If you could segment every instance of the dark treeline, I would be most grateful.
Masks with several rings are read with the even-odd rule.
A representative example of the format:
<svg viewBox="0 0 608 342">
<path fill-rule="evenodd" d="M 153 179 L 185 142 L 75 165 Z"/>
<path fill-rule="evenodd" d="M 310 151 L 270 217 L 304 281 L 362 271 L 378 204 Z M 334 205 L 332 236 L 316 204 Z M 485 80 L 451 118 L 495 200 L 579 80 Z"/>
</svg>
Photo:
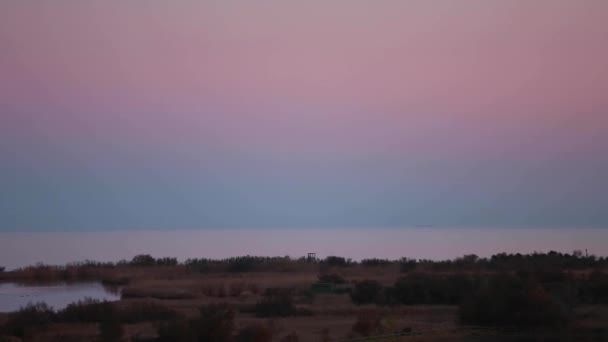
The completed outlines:
<svg viewBox="0 0 608 342">
<path fill-rule="evenodd" d="M 106 269 L 111 269 L 133 267 L 182 267 L 189 271 L 202 272 L 240 272 L 263 271 L 297 271 L 299 266 L 310 264 L 316 264 L 333 267 L 376 267 L 397 266 L 404 272 L 419 270 L 434 271 L 486 271 L 557 270 L 578 270 L 608 267 L 608 258 L 591 255 L 587 256 L 577 250 L 571 254 L 552 251 L 547 253 L 515 254 L 500 253 L 487 258 L 481 258 L 475 255 L 468 255 L 450 260 L 434 260 L 403 258 L 397 260 L 379 259 L 365 259 L 358 261 L 338 256 L 329 256 L 323 259 L 311 259 L 306 257 L 294 258 L 290 257 L 240 256 L 223 259 L 201 258 L 193 258 L 180 262 L 175 258 L 166 257 L 158 258 L 145 254 L 136 256 L 129 261 L 107 262 L 87 261 L 58 266 L 39 264 L 0 273 L 0 279 L 8 279 L 12 277 L 37 278 L 53 277 L 64 279 L 96 278 Z"/>
<path fill-rule="evenodd" d="M 355 304 L 398 305 L 417 305 L 421 304 L 436 305 L 459 305 L 461 309 L 461 318 L 464 323 L 479 325 L 519 325 L 558 324 L 569 319 L 574 308 L 580 305 L 608 305 L 608 274 L 600 271 L 594 271 L 588 274 L 581 274 L 565 271 L 521 271 L 513 273 L 501 272 L 490 274 L 463 273 L 443 274 L 414 272 L 401 277 L 391 286 L 384 286 L 378 281 L 369 279 L 356 282 L 353 290 L 350 295 Z"/>
</svg>

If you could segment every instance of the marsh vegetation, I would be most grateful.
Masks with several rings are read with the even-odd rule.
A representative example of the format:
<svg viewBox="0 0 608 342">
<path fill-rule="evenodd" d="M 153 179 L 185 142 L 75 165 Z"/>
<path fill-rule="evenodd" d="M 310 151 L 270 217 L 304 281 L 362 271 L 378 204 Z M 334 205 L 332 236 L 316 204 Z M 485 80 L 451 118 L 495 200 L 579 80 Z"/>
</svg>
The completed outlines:
<svg viewBox="0 0 608 342">
<path fill-rule="evenodd" d="M 155 258 L 149 255 L 138 255 L 131 260 L 114 263 L 84 262 L 60 266 L 36 265 L 0 274 L 1 281 L 29 283 L 43 281 L 97 281 L 117 288 L 123 298 L 111 303 L 87 298 L 57 311 L 44 303 L 33 303 L 15 312 L 0 314 L 0 334 L 4 340 L 47 341 L 337 341 L 387 334 L 392 340 L 435 341 L 551 340 L 604 341 L 608 335 L 608 260 L 576 252 L 571 254 L 550 252 L 530 254 L 498 254 L 486 259 L 471 255 L 452 260 L 436 261 L 403 258 L 398 260 L 372 259 L 357 261 L 337 256 L 321 259 L 245 256 L 226 259 L 191 259 L 181 262 L 171 258 Z"/>
</svg>

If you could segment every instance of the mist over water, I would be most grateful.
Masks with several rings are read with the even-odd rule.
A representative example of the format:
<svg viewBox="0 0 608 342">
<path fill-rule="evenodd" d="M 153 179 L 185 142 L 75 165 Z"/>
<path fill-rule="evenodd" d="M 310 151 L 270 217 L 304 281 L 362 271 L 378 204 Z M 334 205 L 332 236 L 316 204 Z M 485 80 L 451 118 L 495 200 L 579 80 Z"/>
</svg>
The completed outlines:
<svg viewBox="0 0 608 342">
<path fill-rule="evenodd" d="M 42 262 L 46 264 L 63 264 L 82 260 L 113 261 L 131 258 L 135 255 L 145 253 L 156 257 L 169 256 L 183 260 L 196 257 L 221 258 L 243 255 L 284 256 L 300 257 L 309 252 L 316 252 L 318 257 L 337 255 L 355 259 L 372 258 L 386 258 L 393 259 L 404 257 L 423 259 L 449 259 L 468 254 L 476 254 L 483 257 L 502 252 L 515 253 L 546 252 L 552 250 L 569 253 L 576 249 L 600 256 L 608 256 L 608 229 L 576 228 L 551 229 L 547 228 L 512 229 L 502 228 L 426 228 L 419 228 L 279 229 L 203 230 L 132 230 L 101 232 L 8 232 L 0 233 L 0 265 L 10 269 Z"/>
</svg>

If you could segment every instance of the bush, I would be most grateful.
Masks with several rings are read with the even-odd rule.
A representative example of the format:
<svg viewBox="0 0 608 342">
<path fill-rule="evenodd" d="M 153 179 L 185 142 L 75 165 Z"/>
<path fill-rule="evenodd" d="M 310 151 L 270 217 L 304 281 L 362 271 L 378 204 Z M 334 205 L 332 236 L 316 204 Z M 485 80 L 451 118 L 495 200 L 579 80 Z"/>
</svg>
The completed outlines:
<svg viewBox="0 0 608 342">
<path fill-rule="evenodd" d="M 233 272 L 245 272 L 252 271 L 258 261 L 255 257 L 251 256 L 242 256 L 228 259 L 228 271 Z"/>
<path fill-rule="evenodd" d="M 205 258 L 200 259 L 194 258 L 196 259 L 187 259 L 184 263 L 187 269 L 201 273 L 206 273 L 211 271 L 214 263 L 209 259 L 203 259 Z"/>
<path fill-rule="evenodd" d="M 556 325 L 564 322 L 568 319 L 569 313 L 564 311 L 564 307 L 559 304 L 539 283 L 529 280 L 525 281 L 515 276 L 502 275 L 490 278 L 486 284 L 472 294 L 460 307 L 460 318 L 463 323 L 487 326 L 510 326 L 527 327 Z"/>
<path fill-rule="evenodd" d="M 417 267 L 417 263 L 416 259 L 402 258 L 399 261 L 400 271 L 403 272 L 408 272 L 413 270 Z"/>
<path fill-rule="evenodd" d="M 177 258 L 167 257 L 162 257 L 164 258 L 160 258 L 156 259 L 156 265 L 161 266 L 174 266 L 178 265 L 178 263 Z"/>
<path fill-rule="evenodd" d="M 46 303 L 42 302 L 43 303 L 29 304 L 18 311 L 8 314 L 7 320 L 2 329 L 4 334 L 20 337 L 22 338 L 27 336 L 38 330 L 46 328 L 49 324 L 53 322 L 55 318 L 55 314 L 52 308 L 47 305 Z"/>
<path fill-rule="evenodd" d="M 267 289 L 267 290 L 262 299 L 255 304 L 255 311 L 258 317 L 281 317 L 297 315 L 297 310 L 294 303 L 293 296 L 290 289 Z"/>
<path fill-rule="evenodd" d="M 462 301 L 464 297 L 469 295 L 475 290 L 476 282 L 472 278 L 465 275 L 452 275 L 448 276 L 414 273 L 398 279 L 393 287 L 387 290 L 387 296 L 390 297 L 391 302 L 408 305 L 413 304 L 458 304 Z"/>
<path fill-rule="evenodd" d="M 343 257 L 335 256 L 328 256 L 321 262 L 331 266 L 337 266 L 344 267 L 348 266 L 353 263 L 351 259 L 347 259 Z"/>
<path fill-rule="evenodd" d="M 57 312 L 57 320 L 64 322 L 78 322 L 82 323 L 99 322 L 103 320 L 110 315 L 116 314 L 113 309 L 113 304 L 106 301 L 101 301 L 89 298 L 85 298 L 84 300 L 70 304 L 65 308 Z"/>
<path fill-rule="evenodd" d="M 362 280 L 364 281 L 357 282 L 353 291 L 350 296 L 353 302 L 357 304 L 375 303 L 379 303 L 381 300 L 381 296 L 383 288 L 381 284 L 377 281 L 373 280 Z"/>
<path fill-rule="evenodd" d="M 323 274 L 318 276 L 318 281 L 321 283 L 344 284 L 347 282 L 343 277 L 338 274 Z"/>
<path fill-rule="evenodd" d="M 134 256 L 130 263 L 131 265 L 136 266 L 154 266 L 156 263 L 156 259 L 150 255 L 148 254 L 142 254 Z"/>
<path fill-rule="evenodd" d="M 371 258 L 373 259 L 365 259 L 361 260 L 361 264 L 364 266 L 384 266 L 389 265 L 393 262 L 389 261 L 391 260 L 385 259 Z"/>
</svg>

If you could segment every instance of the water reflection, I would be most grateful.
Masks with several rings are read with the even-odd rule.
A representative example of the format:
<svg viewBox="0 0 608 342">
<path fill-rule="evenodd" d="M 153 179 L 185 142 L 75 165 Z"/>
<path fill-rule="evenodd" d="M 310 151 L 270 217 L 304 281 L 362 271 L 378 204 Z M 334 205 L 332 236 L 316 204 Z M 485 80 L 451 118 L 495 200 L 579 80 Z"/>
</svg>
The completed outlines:
<svg viewBox="0 0 608 342">
<path fill-rule="evenodd" d="M 44 302 L 56 310 L 60 310 L 72 303 L 88 298 L 99 300 L 114 301 L 120 299 L 120 289 L 116 287 L 108 287 L 96 282 L 88 282 L 86 283 L 49 283 L 45 284 L 17 283 L 0 283 L 0 312 L 8 312 L 15 311 L 29 303 Z"/>
</svg>

